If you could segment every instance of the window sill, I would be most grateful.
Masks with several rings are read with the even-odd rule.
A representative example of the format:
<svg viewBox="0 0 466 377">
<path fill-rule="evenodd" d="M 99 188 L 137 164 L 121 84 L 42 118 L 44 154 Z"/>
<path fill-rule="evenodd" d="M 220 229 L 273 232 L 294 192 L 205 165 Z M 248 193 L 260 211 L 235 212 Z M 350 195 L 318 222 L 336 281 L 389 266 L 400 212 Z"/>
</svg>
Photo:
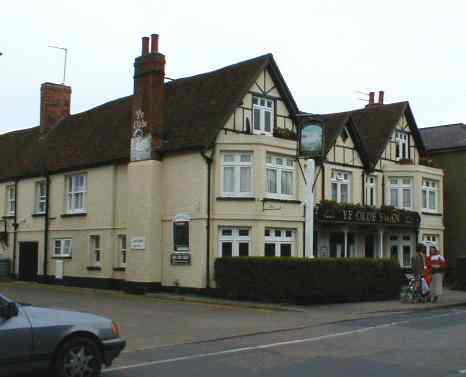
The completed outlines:
<svg viewBox="0 0 466 377">
<path fill-rule="evenodd" d="M 15 216 L 10 214 L 6 215 L 5 215 L 1 218 L 6 219 L 14 219 Z"/>
<path fill-rule="evenodd" d="M 65 259 L 72 259 L 72 257 L 70 256 L 52 256 L 52 259 L 58 259 L 56 260 Z"/>
<path fill-rule="evenodd" d="M 35 217 L 45 217 L 45 213 L 32 213 L 32 215 L 30 216 Z"/>
<path fill-rule="evenodd" d="M 89 271 L 101 271 L 101 267 L 95 266 L 88 266 L 86 269 Z"/>
<path fill-rule="evenodd" d="M 442 213 L 434 212 L 422 211 L 421 214 L 424 215 L 436 216 L 440 216 L 444 215 Z"/>
<path fill-rule="evenodd" d="M 225 201 L 254 201 L 257 199 L 254 197 L 249 197 L 233 196 L 229 197 L 225 196 L 215 198 L 218 200 Z"/>
<path fill-rule="evenodd" d="M 124 272 L 126 271 L 126 267 L 117 267 L 113 268 L 113 271 Z"/>
<path fill-rule="evenodd" d="M 60 215 L 60 217 L 64 218 L 69 217 L 83 217 L 87 216 L 87 212 L 77 212 L 75 213 L 65 213 Z"/>
<path fill-rule="evenodd" d="M 269 198 L 267 197 L 262 199 L 263 202 L 275 202 L 288 203 L 301 204 L 302 202 L 303 201 L 292 199 L 288 199 L 282 198 L 284 199 L 276 198 Z"/>
</svg>

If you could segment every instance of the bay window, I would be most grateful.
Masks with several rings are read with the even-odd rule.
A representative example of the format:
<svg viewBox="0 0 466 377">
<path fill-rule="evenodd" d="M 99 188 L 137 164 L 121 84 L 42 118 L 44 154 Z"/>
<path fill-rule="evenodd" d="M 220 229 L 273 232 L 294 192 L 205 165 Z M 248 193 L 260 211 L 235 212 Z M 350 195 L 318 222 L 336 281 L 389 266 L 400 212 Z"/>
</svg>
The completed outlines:
<svg viewBox="0 0 466 377">
<path fill-rule="evenodd" d="M 249 256 L 250 250 L 250 229 L 241 227 L 221 227 L 219 230 L 220 234 L 219 239 L 219 253 L 220 257 L 238 257 L 236 256 L 244 257 Z"/>
<path fill-rule="evenodd" d="M 87 176 L 83 174 L 77 175 L 66 176 L 67 182 L 67 213 L 83 213 L 87 211 Z"/>
<path fill-rule="evenodd" d="M 223 176 L 222 183 L 223 187 L 222 191 L 224 196 L 252 196 L 252 153 L 248 152 L 224 152 L 222 160 L 222 172 Z"/>
<path fill-rule="evenodd" d="M 267 154 L 266 161 L 266 193 L 268 197 L 271 197 L 288 199 L 293 197 L 295 189 L 294 188 L 294 169 L 295 163 L 293 158 L 269 154 Z"/>
<path fill-rule="evenodd" d="M 338 203 L 350 203 L 351 191 L 351 173 L 342 171 L 332 171 L 331 182 L 331 188 L 332 200 Z"/>
<path fill-rule="evenodd" d="M 273 115 L 274 112 L 273 107 L 273 100 L 266 98 L 257 96 L 253 96 L 253 102 L 252 106 L 253 110 L 253 133 L 259 133 L 272 134 L 273 130 L 273 122 L 274 124 Z"/>
<path fill-rule="evenodd" d="M 406 209 L 411 210 L 413 207 L 413 181 L 412 177 L 390 177 L 390 204 L 395 207 L 401 209 Z"/>
<path fill-rule="evenodd" d="M 429 179 L 423 179 L 422 184 L 422 205 L 423 211 L 432 212 L 438 212 L 438 189 L 439 185 L 437 181 Z"/>
<path fill-rule="evenodd" d="M 296 231 L 292 229 L 265 228 L 265 242 L 264 255 L 267 257 L 290 257 L 295 255 L 295 235 Z"/>
</svg>

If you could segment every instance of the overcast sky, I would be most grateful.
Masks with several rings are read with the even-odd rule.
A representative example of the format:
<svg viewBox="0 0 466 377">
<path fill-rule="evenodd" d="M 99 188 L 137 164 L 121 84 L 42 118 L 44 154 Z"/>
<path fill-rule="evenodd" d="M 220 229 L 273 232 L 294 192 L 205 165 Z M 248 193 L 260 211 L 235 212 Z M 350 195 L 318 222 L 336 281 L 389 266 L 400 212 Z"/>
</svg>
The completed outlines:
<svg viewBox="0 0 466 377">
<path fill-rule="evenodd" d="M 38 125 L 40 84 L 47 81 L 61 83 L 64 56 L 61 51 L 50 49 L 47 45 L 58 45 L 70 49 L 66 83 L 72 86 L 72 113 L 80 112 L 110 100 L 132 94 L 133 59 L 140 54 L 141 36 L 160 33 L 160 49 L 167 57 L 166 73 L 168 77 L 177 78 L 204 72 L 270 52 L 273 54 L 301 110 L 316 113 L 336 112 L 362 107 L 364 95 L 356 92 L 385 90 L 385 103 L 409 99 L 419 127 L 461 122 L 466 122 L 466 0 L 402 0 L 379 1 L 375 0 L 239 1 L 165 1 L 153 0 L 115 1 L 14 0 L 2 4 L 0 27 L 0 108 L 1 112 L 0 133 Z"/>
</svg>

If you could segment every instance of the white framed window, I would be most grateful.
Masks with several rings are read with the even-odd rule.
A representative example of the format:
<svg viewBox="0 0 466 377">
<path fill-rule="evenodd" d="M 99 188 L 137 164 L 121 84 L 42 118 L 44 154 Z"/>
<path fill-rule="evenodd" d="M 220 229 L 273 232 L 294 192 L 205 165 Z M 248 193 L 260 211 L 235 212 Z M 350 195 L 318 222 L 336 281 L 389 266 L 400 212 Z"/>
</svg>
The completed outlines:
<svg viewBox="0 0 466 377">
<path fill-rule="evenodd" d="M 12 216 L 15 214 L 16 204 L 16 189 L 14 184 L 12 184 L 6 186 L 6 215 L 8 216 Z"/>
<path fill-rule="evenodd" d="M 331 188 L 332 200 L 338 203 L 350 203 L 351 193 L 351 173 L 343 171 L 339 171 L 333 170 L 331 177 Z"/>
<path fill-rule="evenodd" d="M 72 239 L 55 239 L 54 242 L 54 257 L 71 257 L 72 253 Z"/>
<path fill-rule="evenodd" d="M 46 181 L 42 180 L 35 183 L 35 213 L 40 214 L 41 214 L 45 213 L 46 207 L 47 192 L 46 191 Z"/>
<path fill-rule="evenodd" d="M 412 177 L 389 177 L 390 187 L 390 204 L 395 207 L 401 209 L 406 209 L 411 210 L 413 207 L 413 181 Z"/>
<path fill-rule="evenodd" d="M 372 175 L 370 175 L 365 178 L 366 182 L 365 184 L 366 186 L 365 191 L 366 189 L 366 204 L 370 206 L 377 206 L 377 177 Z"/>
<path fill-rule="evenodd" d="M 406 159 L 410 158 L 409 157 L 409 134 L 405 132 L 398 130 L 395 133 L 395 139 L 396 157 L 396 161 Z"/>
<path fill-rule="evenodd" d="M 269 257 L 288 257 L 295 256 L 296 236 L 296 230 L 291 229 L 265 228 L 265 239 L 264 256 Z"/>
<path fill-rule="evenodd" d="M 422 205 L 423 211 L 432 212 L 438 212 L 438 194 L 439 182 L 434 180 L 428 179 L 423 179 L 422 184 Z"/>
<path fill-rule="evenodd" d="M 295 191 L 295 162 L 292 157 L 268 154 L 266 156 L 266 193 L 268 197 L 272 197 L 288 199 L 293 198 Z"/>
<path fill-rule="evenodd" d="M 222 192 L 224 196 L 236 196 L 247 197 L 253 196 L 252 183 L 253 160 L 253 156 L 251 152 L 224 152 L 222 158 Z"/>
<path fill-rule="evenodd" d="M 173 240 L 174 248 L 175 252 L 185 252 L 183 253 L 189 252 L 190 248 L 189 243 L 189 227 L 190 221 L 174 221 L 173 224 Z"/>
<path fill-rule="evenodd" d="M 261 134 L 272 134 L 274 121 L 273 117 L 274 111 L 274 104 L 273 100 L 266 98 L 257 96 L 253 96 L 253 132 Z"/>
<path fill-rule="evenodd" d="M 127 236 L 125 235 L 119 235 L 118 238 L 117 260 L 117 266 L 120 267 L 126 267 L 127 263 Z"/>
<path fill-rule="evenodd" d="M 244 227 L 219 227 L 219 257 L 238 257 L 236 256 L 244 257 L 249 256 L 250 252 L 250 248 L 251 238 L 250 234 L 251 232 L 250 228 Z"/>
<path fill-rule="evenodd" d="M 430 254 L 430 247 L 433 246 L 439 250 L 440 250 L 439 243 L 440 245 L 440 235 L 436 234 L 423 234 L 422 239 L 427 247 L 427 256 L 431 255 Z"/>
<path fill-rule="evenodd" d="M 85 213 L 87 210 L 87 175 L 83 174 L 76 175 L 71 175 L 66 177 L 67 183 L 67 213 Z"/>
<path fill-rule="evenodd" d="M 397 259 L 401 267 L 410 267 L 413 255 L 413 244 L 415 237 L 411 235 L 407 234 L 398 234 L 390 236 L 390 257 Z"/>
<path fill-rule="evenodd" d="M 90 265 L 96 267 L 100 267 L 101 265 L 102 252 L 101 245 L 101 239 L 99 235 L 91 235 L 89 238 L 89 243 L 90 261 Z"/>
</svg>

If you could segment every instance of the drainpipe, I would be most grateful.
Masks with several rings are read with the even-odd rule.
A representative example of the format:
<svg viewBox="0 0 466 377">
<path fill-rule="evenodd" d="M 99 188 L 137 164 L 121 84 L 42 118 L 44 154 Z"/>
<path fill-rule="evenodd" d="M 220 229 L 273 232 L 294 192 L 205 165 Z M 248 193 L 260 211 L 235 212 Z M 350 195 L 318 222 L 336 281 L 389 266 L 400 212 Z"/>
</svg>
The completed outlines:
<svg viewBox="0 0 466 377">
<path fill-rule="evenodd" d="M 17 231 L 18 225 L 17 221 L 18 201 L 19 196 L 18 193 L 18 182 L 19 181 L 15 180 L 15 201 L 14 216 L 13 229 L 14 227 L 13 240 L 13 264 L 12 269 L 14 275 L 16 272 L 16 257 Z"/>
<path fill-rule="evenodd" d="M 50 178 L 47 172 L 46 174 L 46 194 L 45 207 L 44 230 L 44 251 L 43 270 L 43 274 L 46 283 L 48 279 L 48 261 L 49 227 L 49 202 L 50 182 Z"/>
<path fill-rule="evenodd" d="M 211 174 L 213 158 L 206 155 L 204 151 L 201 151 L 201 154 L 207 164 L 207 215 L 206 234 L 207 232 L 206 241 L 206 273 L 207 277 L 206 282 L 206 289 L 210 289 L 210 233 L 211 211 Z"/>
</svg>

